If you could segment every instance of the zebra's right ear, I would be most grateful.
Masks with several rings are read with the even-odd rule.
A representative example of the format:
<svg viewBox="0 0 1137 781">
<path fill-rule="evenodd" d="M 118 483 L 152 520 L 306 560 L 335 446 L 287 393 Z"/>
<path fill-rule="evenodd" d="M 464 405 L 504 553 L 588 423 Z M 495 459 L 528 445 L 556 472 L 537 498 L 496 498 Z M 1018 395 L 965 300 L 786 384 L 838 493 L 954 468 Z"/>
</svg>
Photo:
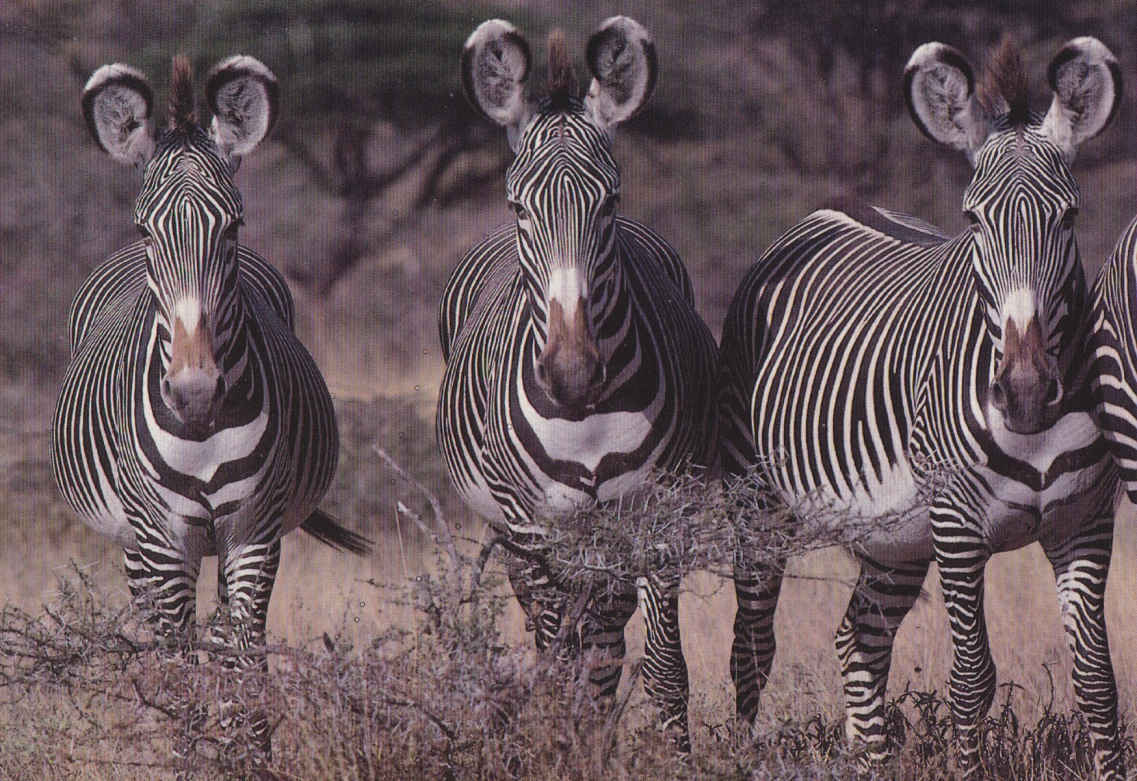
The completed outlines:
<svg viewBox="0 0 1137 781">
<path fill-rule="evenodd" d="M 267 135 L 276 121 L 279 104 L 279 87 L 275 76 L 262 62 L 250 56 L 236 55 L 221 61 L 210 70 L 206 82 L 206 100 L 213 117 L 209 130 L 213 140 L 234 165 L 244 156 L 253 150 Z"/>
<path fill-rule="evenodd" d="M 904 75 L 905 95 L 909 111 L 915 123 L 922 132 L 934 141 L 967 152 L 969 160 L 986 139 L 989 127 L 986 115 L 976 99 L 973 70 L 967 60 L 956 48 L 937 42 L 930 42 L 917 47 L 906 66 Z"/>
<path fill-rule="evenodd" d="M 530 109 L 524 93 L 531 62 L 530 49 L 523 35 L 510 23 L 500 19 L 491 19 L 479 25 L 466 41 L 461 58 L 461 74 L 464 91 L 471 104 L 490 120 L 506 128 L 511 148 L 515 148 L 521 131 L 530 114 Z"/>
<path fill-rule="evenodd" d="M 154 151 L 154 138 L 151 123 L 153 100 L 153 92 L 146 78 L 140 71 L 120 63 L 102 66 L 94 72 L 85 85 L 82 97 L 82 108 L 90 133 L 102 149 L 118 162 L 136 166 L 145 165 Z"/>
</svg>

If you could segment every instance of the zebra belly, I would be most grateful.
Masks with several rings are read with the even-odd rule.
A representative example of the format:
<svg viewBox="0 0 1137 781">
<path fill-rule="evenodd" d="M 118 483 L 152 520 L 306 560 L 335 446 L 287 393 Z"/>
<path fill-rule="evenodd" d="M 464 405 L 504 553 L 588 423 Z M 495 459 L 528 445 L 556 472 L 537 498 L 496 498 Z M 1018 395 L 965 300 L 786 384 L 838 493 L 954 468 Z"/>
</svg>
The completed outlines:
<svg viewBox="0 0 1137 781">
<path fill-rule="evenodd" d="M 895 564 L 930 559 L 933 553 L 932 533 L 927 506 L 921 499 L 919 483 L 908 462 L 901 460 L 884 473 L 880 480 L 861 479 L 854 489 L 838 492 L 829 487 L 821 487 L 789 497 L 789 506 L 795 506 L 804 539 L 841 542 L 855 552 L 882 564 Z"/>
</svg>

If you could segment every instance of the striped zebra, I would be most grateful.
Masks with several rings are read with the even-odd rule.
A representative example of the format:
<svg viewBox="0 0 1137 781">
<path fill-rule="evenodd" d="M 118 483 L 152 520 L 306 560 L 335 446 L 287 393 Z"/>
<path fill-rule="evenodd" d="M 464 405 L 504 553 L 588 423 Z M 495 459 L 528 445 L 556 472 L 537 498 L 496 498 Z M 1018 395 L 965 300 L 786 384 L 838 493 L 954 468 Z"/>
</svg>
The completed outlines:
<svg viewBox="0 0 1137 781">
<path fill-rule="evenodd" d="M 966 58 L 950 46 L 932 42 L 916 49 L 905 71 L 906 102 L 918 127 L 933 140 L 965 152 L 975 169 L 962 203 L 972 228 L 950 239 L 920 220 L 877 208 L 832 208 L 815 212 L 780 237 L 748 272 L 728 311 L 721 343 L 724 471 L 733 476 L 757 464 L 766 477 L 767 500 L 824 509 L 835 527 L 871 518 L 852 546 L 862 569 L 835 641 L 844 680 L 847 736 L 869 762 L 884 760 L 891 750 L 885 732 L 884 695 L 895 631 L 919 595 L 931 560 L 937 561 L 950 624 L 954 656 L 949 688 L 962 768 L 971 773 L 979 767 L 978 723 L 993 699 L 996 677 L 983 615 L 984 567 L 992 554 L 1039 541 L 1054 569 L 1068 644 L 1073 652 L 1076 699 L 1090 726 L 1097 772 L 1103 779 L 1124 777 L 1117 733 L 1117 697 L 1104 624 L 1103 597 L 1111 550 L 1116 475 L 1090 412 L 1085 353 L 1089 322 L 1088 297 L 1073 230 L 1080 194 L 1068 167 L 1079 144 L 1103 130 L 1116 111 L 1120 87 L 1116 60 L 1098 40 L 1078 37 L 1058 52 L 1047 72 L 1055 96 L 1045 116 L 1029 112 L 1025 76 L 1015 47 L 1000 46 L 978 88 Z M 737 610 L 731 664 L 740 718 L 753 721 L 774 655 L 773 619 L 782 573 L 749 565 L 744 551 L 736 575 Z"/>
<path fill-rule="evenodd" d="M 1124 231 L 1107 261 L 1100 271 L 1091 294 L 1094 328 L 1094 360 L 1093 379 L 1096 415 L 1117 466 L 1122 485 L 1131 501 L 1137 501 L 1137 308 L 1137 217 Z"/>
<path fill-rule="evenodd" d="M 467 504 L 503 532 L 511 555 L 510 580 L 535 629 L 537 648 L 546 649 L 558 635 L 571 591 L 550 559 L 545 522 L 575 508 L 616 499 L 641 484 L 656 469 L 710 466 L 717 458 L 717 427 L 712 384 L 717 358 L 715 340 L 694 310 L 691 283 L 679 257 L 652 229 L 616 214 L 621 180 L 610 150 L 614 127 L 634 115 L 653 90 L 657 70 L 655 50 L 647 31 L 631 18 L 615 17 L 605 21 L 587 42 L 587 61 L 594 77 L 587 95 L 581 99 L 561 34 L 550 35 L 548 96 L 530 102 L 525 93 L 531 55 L 525 37 L 506 21 L 487 20 L 468 39 L 462 57 L 462 80 L 470 101 L 489 119 L 505 127 L 515 158 L 507 173 L 506 191 L 517 220 L 499 227 L 468 253 L 451 274 L 440 305 L 440 336 L 446 365 L 438 404 L 437 437 L 453 483 Z M 681 748 L 687 748 L 687 673 L 678 631 L 678 583 L 654 574 L 639 581 L 648 627 L 644 664 L 645 688 L 663 706 L 662 722 L 673 729 Z M 605 700 L 616 692 L 624 649 L 624 627 L 636 607 L 636 588 L 591 602 L 580 627 L 579 643 L 595 662 L 589 674 L 594 693 Z"/>
<path fill-rule="evenodd" d="M 131 593 L 152 603 L 158 634 L 181 647 L 190 639 L 195 617 L 195 585 L 203 555 L 218 555 L 218 612 L 226 626 L 215 625 L 214 636 L 241 650 L 264 645 L 268 604 L 280 558 L 282 535 L 300 525 L 328 544 L 360 552 L 367 544 L 315 508 L 332 480 L 337 461 L 338 434 L 330 396 L 315 363 L 293 334 L 293 302 L 283 278 L 267 261 L 237 242 L 244 206 L 232 179 L 239 162 L 266 136 L 278 113 L 278 85 L 270 70 L 252 57 L 236 56 L 222 61 L 209 74 L 205 94 L 214 119 L 208 129 L 197 124 L 190 63 L 182 56 L 174 60 L 167 129 L 151 130 L 152 90 L 141 72 L 122 64 L 103 66 L 87 82 L 81 103 L 94 140 L 116 161 L 142 169 L 143 179 L 133 218 L 143 238 L 114 253 L 89 277 L 74 299 L 68 322 L 72 354 L 54 415 L 52 456 L 56 485 L 85 523 L 122 546 Z M 253 729 L 263 752 L 268 753 L 267 720 Z M 264 655 L 230 663 L 267 669 Z"/>
</svg>

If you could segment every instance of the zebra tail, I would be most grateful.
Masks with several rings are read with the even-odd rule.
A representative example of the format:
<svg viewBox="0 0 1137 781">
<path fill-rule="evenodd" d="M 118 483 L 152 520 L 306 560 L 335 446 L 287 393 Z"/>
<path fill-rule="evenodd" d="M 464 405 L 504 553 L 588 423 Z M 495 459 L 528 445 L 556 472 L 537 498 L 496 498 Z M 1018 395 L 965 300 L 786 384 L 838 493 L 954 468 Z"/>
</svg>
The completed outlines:
<svg viewBox="0 0 1137 781">
<path fill-rule="evenodd" d="M 320 542 L 338 550 L 346 551 L 359 555 L 370 553 L 373 546 L 373 541 L 348 529 L 340 524 L 323 510 L 316 509 L 300 527 Z"/>
</svg>

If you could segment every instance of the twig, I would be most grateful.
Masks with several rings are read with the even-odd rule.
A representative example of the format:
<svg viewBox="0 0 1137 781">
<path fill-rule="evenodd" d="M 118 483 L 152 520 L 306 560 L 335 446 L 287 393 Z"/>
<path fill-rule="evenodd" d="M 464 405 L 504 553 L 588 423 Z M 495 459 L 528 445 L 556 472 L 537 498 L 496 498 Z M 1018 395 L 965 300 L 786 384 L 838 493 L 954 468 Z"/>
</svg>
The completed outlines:
<svg viewBox="0 0 1137 781">
<path fill-rule="evenodd" d="M 437 497 L 418 480 L 404 469 L 382 448 L 377 445 L 372 445 L 373 451 L 405 482 L 412 486 L 426 498 L 430 506 L 438 528 L 437 534 L 427 531 L 437 543 L 437 536 L 441 535 L 443 543 L 455 566 L 461 565 L 461 558 L 458 553 Z M 425 530 L 425 526 L 417 515 L 412 513 L 411 518 Z"/>
</svg>

